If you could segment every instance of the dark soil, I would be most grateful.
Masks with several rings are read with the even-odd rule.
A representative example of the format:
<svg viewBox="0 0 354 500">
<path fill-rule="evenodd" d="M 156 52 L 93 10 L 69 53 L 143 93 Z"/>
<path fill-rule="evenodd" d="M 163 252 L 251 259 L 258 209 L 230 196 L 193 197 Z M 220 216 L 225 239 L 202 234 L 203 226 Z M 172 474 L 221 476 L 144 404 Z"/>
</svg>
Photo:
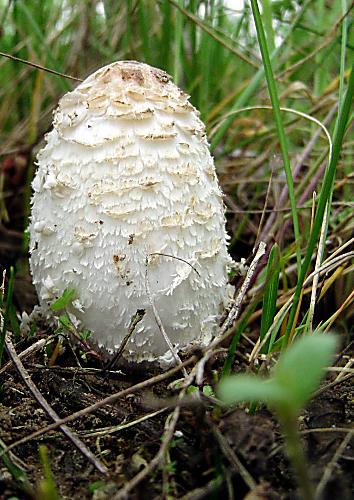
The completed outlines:
<svg viewBox="0 0 354 500">
<path fill-rule="evenodd" d="M 157 468 L 128 497 L 149 499 L 174 498 L 200 499 L 204 498 L 291 499 L 297 498 L 296 486 L 283 447 L 281 431 L 274 416 L 263 407 L 251 415 L 243 408 L 225 411 L 212 404 L 212 399 L 187 397 L 164 466 Z M 25 472 L 31 486 L 28 490 L 3 464 L 0 468 L 0 499 L 15 497 L 22 499 L 50 498 L 38 495 L 38 485 L 43 475 L 38 448 L 41 443 L 47 447 L 50 465 L 60 497 L 64 499 L 97 499 L 114 498 L 120 488 L 150 462 L 159 449 L 166 419 L 174 407 L 178 393 L 169 387 L 173 378 L 152 386 L 147 390 L 120 399 L 115 404 L 104 407 L 69 424 L 69 426 L 109 470 L 109 475 L 105 476 L 98 472 L 61 432 L 53 431 L 13 449 L 12 462 Z M 65 351 L 56 361 L 56 366 L 49 367 L 46 353 L 42 350 L 23 362 L 39 390 L 57 413 L 62 417 L 86 407 L 103 398 L 148 378 L 149 374 L 129 376 L 119 372 L 109 375 L 99 370 L 94 373 L 88 366 L 98 366 L 96 361 L 86 363 L 85 368 L 78 368 L 71 349 L 68 345 Z M 335 373 L 325 380 L 323 388 L 308 406 L 298 421 L 309 460 L 310 475 L 315 485 L 319 482 L 353 423 L 354 397 L 350 378 L 326 389 L 339 373 Z M 15 369 L 10 367 L 0 377 L 0 443 L 8 445 L 47 425 L 50 421 L 43 410 L 29 393 Z M 323 499 L 354 499 L 353 474 L 354 449 L 353 441 L 348 443 L 331 468 Z M 257 486 L 251 493 L 236 464 L 231 462 L 225 450 L 225 443 L 252 477 Z M 166 406 L 170 408 L 126 429 L 118 430 L 113 427 L 135 421 Z M 207 368 L 211 378 L 204 383 L 212 385 L 213 370 L 220 370 L 223 359 L 214 359 Z M 90 436 L 93 431 L 109 427 L 102 435 Z M 17 353 L 24 349 L 26 345 L 17 345 Z M 339 361 L 342 366 L 347 361 L 345 357 Z M 236 361 L 235 370 L 243 369 Z"/>
</svg>

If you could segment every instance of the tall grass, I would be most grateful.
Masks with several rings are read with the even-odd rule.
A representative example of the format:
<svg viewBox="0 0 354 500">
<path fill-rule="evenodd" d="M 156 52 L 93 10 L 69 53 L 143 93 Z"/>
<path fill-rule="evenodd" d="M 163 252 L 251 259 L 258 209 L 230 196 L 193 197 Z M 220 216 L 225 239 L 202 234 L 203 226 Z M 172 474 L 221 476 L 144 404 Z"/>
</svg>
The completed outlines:
<svg viewBox="0 0 354 500">
<path fill-rule="evenodd" d="M 334 0 L 330 7 L 320 0 L 300 2 L 277 2 L 250 0 L 239 11 L 233 10 L 233 3 L 220 0 L 168 0 L 86 1 L 0 0 L 0 122 L 0 164 L 23 153 L 28 154 L 27 176 L 16 186 L 7 181 L 7 172 L 2 168 L 3 187 L 0 199 L 10 216 L 10 221 L 0 220 L 5 235 L 0 242 L 0 259 L 4 252 L 6 235 L 12 230 L 23 231 L 28 210 L 28 192 L 34 155 L 51 120 L 51 113 L 59 97 L 78 83 L 60 73 L 81 79 L 99 67 L 118 59 L 137 59 L 165 69 L 190 96 L 207 126 L 219 176 L 226 195 L 228 227 L 231 237 L 230 249 L 234 258 L 248 257 L 260 233 L 267 242 L 271 262 L 259 274 L 254 296 L 248 299 L 232 345 L 234 351 L 243 332 L 251 332 L 269 340 L 262 352 L 286 343 L 308 326 L 311 282 L 305 282 L 315 264 L 318 251 L 319 287 L 326 292 L 318 294 L 312 322 L 319 327 L 335 315 L 337 328 L 349 335 L 351 265 L 349 255 L 321 272 L 321 263 L 350 239 L 352 232 L 352 198 L 351 194 L 353 149 L 351 104 L 354 86 L 352 66 L 354 46 L 353 18 L 348 15 L 350 1 Z M 333 153 L 327 164 L 328 145 L 311 122 L 301 117 L 303 113 L 325 123 L 333 138 Z M 281 308 L 288 301 L 288 308 L 273 333 L 269 331 Z M 22 213 L 14 212 L 14 198 L 23 196 Z M 281 107 L 301 112 L 295 116 L 281 113 Z M 325 238 L 320 239 L 322 223 L 327 212 Z M 58 74 L 43 71 L 37 67 L 47 67 Z M 36 67 L 26 64 L 18 59 L 32 62 Z M 269 216 L 273 222 L 266 226 Z M 274 262 L 277 274 L 273 275 Z"/>
</svg>

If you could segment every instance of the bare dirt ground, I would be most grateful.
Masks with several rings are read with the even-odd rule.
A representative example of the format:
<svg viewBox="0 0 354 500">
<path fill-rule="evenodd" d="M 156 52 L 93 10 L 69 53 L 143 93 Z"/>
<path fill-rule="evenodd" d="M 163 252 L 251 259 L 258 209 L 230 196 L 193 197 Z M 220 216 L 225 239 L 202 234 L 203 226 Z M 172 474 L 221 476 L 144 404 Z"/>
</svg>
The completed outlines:
<svg viewBox="0 0 354 500">
<path fill-rule="evenodd" d="M 297 498 L 296 487 L 283 447 L 281 432 L 274 416 L 264 407 L 250 415 L 243 407 L 232 410 L 223 409 L 215 405 L 212 398 L 201 393 L 200 397 L 185 396 L 173 437 L 162 460 L 150 473 L 129 492 L 128 498 L 172 498 L 199 499 L 205 498 L 290 499 Z M 109 404 L 68 424 L 81 440 L 108 470 L 108 475 L 101 474 L 59 430 L 52 431 L 15 447 L 10 455 L 13 464 L 25 473 L 29 481 L 28 485 L 13 477 L 3 463 L 0 468 L 0 499 L 16 498 L 23 499 L 41 498 L 37 489 L 43 474 L 38 448 L 41 443 L 47 447 L 50 466 L 61 499 L 106 498 L 120 498 L 118 492 L 136 477 L 153 459 L 159 450 L 166 422 L 176 406 L 178 393 L 169 384 L 181 377 L 178 373 L 166 380 L 120 398 L 113 404 Z M 338 373 L 332 372 L 299 419 L 304 444 L 309 460 L 310 474 L 315 485 L 323 484 L 322 499 L 349 499 L 354 497 L 352 477 L 354 450 L 349 431 L 353 427 L 354 397 L 351 379 L 336 379 Z M 66 343 L 65 352 L 56 359 L 54 366 L 49 366 L 45 350 L 39 350 L 24 361 L 24 365 L 40 392 L 61 418 L 87 407 L 108 396 L 123 390 L 154 375 L 146 372 L 140 374 L 109 373 L 101 370 L 99 361 L 89 358 L 81 369 L 76 362 L 82 352 Z M 28 391 L 14 367 L 10 367 L 0 374 L 0 438 L 2 443 L 9 445 L 48 425 L 50 421 L 43 410 Z M 222 368 L 223 359 L 222 355 L 211 359 L 205 373 L 204 385 L 213 386 L 216 372 Z M 237 371 L 244 369 L 242 355 L 249 348 L 244 343 L 233 367 Z M 15 346 L 19 353 L 37 338 Z M 347 350 L 337 364 L 343 366 L 351 353 Z M 47 335 L 44 330 L 38 337 Z"/>
</svg>

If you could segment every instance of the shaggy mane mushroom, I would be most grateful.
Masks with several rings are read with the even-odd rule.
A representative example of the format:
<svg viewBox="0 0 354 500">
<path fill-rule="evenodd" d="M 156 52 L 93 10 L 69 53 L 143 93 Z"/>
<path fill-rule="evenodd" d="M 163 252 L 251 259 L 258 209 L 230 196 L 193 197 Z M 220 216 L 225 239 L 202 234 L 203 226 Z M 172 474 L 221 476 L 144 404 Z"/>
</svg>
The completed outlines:
<svg viewBox="0 0 354 500">
<path fill-rule="evenodd" d="M 173 363 L 173 356 L 157 325 L 151 304 L 152 299 L 168 337 L 176 351 L 196 345 L 205 346 L 211 341 L 219 315 L 228 299 L 227 271 L 231 261 L 227 251 L 223 202 L 205 132 L 205 128 L 187 95 L 176 86 L 165 72 L 142 63 L 131 61 L 119 61 L 98 70 L 61 99 L 54 115 L 53 129 L 46 137 L 46 146 L 38 153 L 38 168 L 33 184 L 32 212 L 30 226 L 30 267 L 41 305 L 45 309 L 69 287 L 75 289 L 79 299 L 73 302 L 73 311 L 80 324 L 92 332 L 92 341 L 110 354 L 117 352 L 126 338 L 132 320 L 139 310 L 144 312 L 121 354 L 128 362 L 157 361 L 165 367 Z"/>
</svg>

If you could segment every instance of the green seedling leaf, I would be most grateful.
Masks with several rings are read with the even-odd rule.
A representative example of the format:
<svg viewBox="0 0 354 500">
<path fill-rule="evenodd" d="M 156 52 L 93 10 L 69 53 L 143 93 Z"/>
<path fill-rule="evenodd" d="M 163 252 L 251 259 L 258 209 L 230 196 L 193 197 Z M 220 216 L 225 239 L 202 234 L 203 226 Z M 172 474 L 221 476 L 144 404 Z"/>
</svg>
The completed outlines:
<svg viewBox="0 0 354 500">
<path fill-rule="evenodd" d="M 203 394 L 209 397 L 215 396 L 214 395 L 214 393 L 212 387 L 210 385 L 207 385 L 203 386 L 202 390 Z"/>
<path fill-rule="evenodd" d="M 25 485 L 29 485 L 28 479 L 24 471 L 21 470 L 16 464 L 7 457 L 7 455 L 3 455 L 1 458 L 3 463 L 14 479 L 20 483 Z"/>
<path fill-rule="evenodd" d="M 287 392 L 273 379 L 266 380 L 254 375 L 242 375 L 236 375 L 223 379 L 219 385 L 217 392 L 217 396 L 223 401 L 228 404 L 245 401 L 251 402 L 262 401 L 273 407 L 287 398 Z"/>
<path fill-rule="evenodd" d="M 72 325 L 69 318 L 65 313 L 64 315 L 60 315 L 59 319 L 59 323 L 65 328 L 69 330 L 72 329 Z"/>
<path fill-rule="evenodd" d="M 188 394 L 192 394 L 199 391 L 199 388 L 193 385 L 192 385 L 188 387 L 186 393 Z"/>
<path fill-rule="evenodd" d="M 73 300 L 75 300 L 76 296 L 75 295 L 75 290 L 71 288 L 66 288 L 63 293 L 61 297 L 60 297 L 55 301 L 50 306 L 53 311 L 58 311 L 64 309 L 69 305 L 71 304 Z"/>
<path fill-rule="evenodd" d="M 89 329 L 83 329 L 80 333 L 80 337 L 85 341 L 89 339 L 92 333 Z"/>
<path fill-rule="evenodd" d="M 266 380 L 254 375 L 236 375 L 223 379 L 219 385 L 217 394 L 220 399 L 228 404 L 244 401 L 254 402 L 261 401 L 273 408 L 280 414 L 296 415 L 310 397 L 324 375 L 324 369 L 329 363 L 335 351 L 336 339 L 332 336 L 322 336 L 314 334 L 310 336 L 305 336 L 300 339 L 283 354 L 282 354 L 274 371 L 274 376 Z"/>
<path fill-rule="evenodd" d="M 301 409 L 311 396 L 312 392 L 318 387 L 321 379 L 325 374 L 324 370 L 329 364 L 335 352 L 337 342 L 335 336 L 314 334 L 310 336 L 304 336 L 293 344 L 280 358 L 274 372 L 274 379 L 278 386 L 287 392 L 289 398 L 289 402 L 295 411 Z"/>
<path fill-rule="evenodd" d="M 105 485 L 105 483 L 103 481 L 99 480 L 88 485 L 88 490 L 89 488 L 90 493 L 94 493 L 94 492 L 99 490 L 103 488 Z"/>
</svg>

